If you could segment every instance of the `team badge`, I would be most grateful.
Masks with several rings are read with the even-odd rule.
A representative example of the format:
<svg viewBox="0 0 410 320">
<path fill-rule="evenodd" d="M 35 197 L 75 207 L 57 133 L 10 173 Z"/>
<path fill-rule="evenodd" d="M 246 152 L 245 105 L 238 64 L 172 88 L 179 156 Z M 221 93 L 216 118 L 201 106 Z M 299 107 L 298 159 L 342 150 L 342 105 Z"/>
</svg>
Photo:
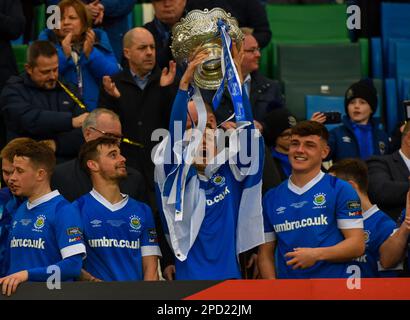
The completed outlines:
<svg viewBox="0 0 410 320">
<path fill-rule="evenodd" d="M 34 227 L 37 229 L 42 229 L 44 226 L 46 218 L 44 215 L 39 215 L 36 220 L 34 224 Z"/>
<path fill-rule="evenodd" d="M 135 230 L 139 230 L 141 227 L 140 218 L 134 215 L 130 217 L 130 224 L 131 228 Z"/>
<path fill-rule="evenodd" d="M 365 242 L 366 243 L 368 243 L 370 239 L 370 233 L 372 233 L 368 230 L 364 230 Z"/>
<path fill-rule="evenodd" d="M 225 182 L 225 177 L 224 177 L 220 175 L 216 175 L 212 180 L 213 183 L 217 186 L 222 186 Z"/>
<path fill-rule="evenodd" d="M 314 194 L 314 199 L 313 201 L 314 205 L 319 206 L 323 206 L 326 202 L 326 195 L 323 193 L 319 193 L 315 195 Z"/>
</svg>

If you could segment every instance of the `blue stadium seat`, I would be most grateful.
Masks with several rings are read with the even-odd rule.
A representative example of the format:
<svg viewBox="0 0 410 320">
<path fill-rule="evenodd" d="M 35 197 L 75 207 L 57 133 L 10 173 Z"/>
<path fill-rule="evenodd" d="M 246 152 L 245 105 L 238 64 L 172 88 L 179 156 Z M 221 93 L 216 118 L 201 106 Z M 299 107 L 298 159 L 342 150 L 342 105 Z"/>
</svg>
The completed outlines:
<svg viewBox="0 0 410 320">
<path fill-rule="evenodd" d="M 396 80 L 392 78 L 386 78 L 385 81 L 385 85 L 386 107 L 386 126 L 388 134 L 392 134 L 399 122 L 404 119 L 404 113 L 402 109 L 398 107 L 397 87 Z"/>
<path fill-rule="evenodd" d="M 398 89 L 398 95 L 399 101 L 406 99 L 406 88 L 404 84 L 405 82 L 408 83 L 410 76 L 410 40 L 408 41 L 404 41 L 396 42 L 395 47 L 396 47 L 395 54 L 396 58 L 395 71 Z"/>
</svg>

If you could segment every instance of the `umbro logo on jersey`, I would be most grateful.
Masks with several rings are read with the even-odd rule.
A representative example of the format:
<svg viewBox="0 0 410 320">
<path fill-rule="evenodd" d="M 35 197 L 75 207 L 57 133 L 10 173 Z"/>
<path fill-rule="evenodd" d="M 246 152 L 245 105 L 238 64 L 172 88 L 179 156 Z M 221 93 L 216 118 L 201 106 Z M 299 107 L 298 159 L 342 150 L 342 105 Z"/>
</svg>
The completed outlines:
<svg viewBox="0 0 410 320">
<path fill-rule="evenodd" d="M 349 136 L 344 136 L 343 138 L 342 136 L 342 141 L 346 143 L 351 143 L 352 140 L 351 139 Z"/>
<path fill-rule="evenodd" d="M 33 221 L 30 219 L 21 219 L 20 221 L 23 226 L 27 226 Z"/>
<path fill-rule="evenodd" d="M 101 227 L 102 221 L 96 219 L 92 221 L 89 223 L 94 227 Z"/>
<path fill-rule="evenodd" d="M 293 203 L 289 206 L 296 208 L 296 209 L 301 208 L 306 204 L 309 202 L 307 201 L 303 201 L 298 203 Z"/>
<path fill-rule="evenodd" d="M 279 214 L 283 214 L 286 209 L 286 207 L 280 207 L 276 209 L 276 213 Z"/>
</svg>

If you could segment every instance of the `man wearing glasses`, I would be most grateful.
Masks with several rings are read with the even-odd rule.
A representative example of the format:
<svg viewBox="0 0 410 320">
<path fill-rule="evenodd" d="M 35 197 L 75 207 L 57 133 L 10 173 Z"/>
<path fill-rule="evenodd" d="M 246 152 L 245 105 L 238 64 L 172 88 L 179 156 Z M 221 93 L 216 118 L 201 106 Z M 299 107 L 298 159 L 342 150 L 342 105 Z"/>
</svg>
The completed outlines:
<svg viewBox="0 0 410 320">
<path fill-rule="evenodd" d="M 77 158 L 57 166 L 51 180 L 53 188 L 58 190 L 66 199 L 72 202 L 88 192 L 92 189 L 92 183 L 87 173 L 82 170 L 78 159 Z M 103 136 L 114 138 L 121 142 L 125 139 L 122 135 L 122 130 L 120 121 L 118 115 L 111 111 L 103 108 L 97 108 L 88 115 L 83 124 L 82 129 L 85 142 L 91 141 Z M 135 169 L 127 167 L 128 174 L 120 183 L 120 189 L 122 193 L 127 194 L 133 198 L 141 201 L 146 202 L 146 195 L 145 184 L 142 175 Z"/>
<path fill-rule="evenodd" d="M 261 131 L 267 144 L 270 145 L 274 142 L 270 143 L 269 136 L 271 128 L 265 121 L 269 112 L 276 109 L 284 106 L 283 98 L 280 84 L 276 81 L 270 79 L 266 77 L 259 72 L 259 61 L 261 56 L 259 44 L 253 34 L 253 30 L 249 28 L 241 28 L 245 37 L 243 42 L 244 50 L 244 56 L 241 65 L 241 69 L 244 79 L 244 86 L 249 96 L 253 114 L 255 127 Z M 219 124 L 229 118 L 233 113 L 233 108 L 229 97 L 225 97 L 220 106 L 215 113 Z M 235 128 L 235 122 L 228 121 L 221 125 L 226 129 Z"/>
</svg>

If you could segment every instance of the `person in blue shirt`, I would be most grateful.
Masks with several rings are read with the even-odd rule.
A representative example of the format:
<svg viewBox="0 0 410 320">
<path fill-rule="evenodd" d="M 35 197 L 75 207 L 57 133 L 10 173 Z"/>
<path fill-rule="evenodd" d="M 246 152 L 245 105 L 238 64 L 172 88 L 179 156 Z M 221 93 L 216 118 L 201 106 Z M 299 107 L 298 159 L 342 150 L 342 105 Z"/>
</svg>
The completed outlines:
<svg viewBox="0 0 410 320">
<path fill-rule="evenodd" d="M 8 245 L 7 243 L 13 216 L 19 205 L 21 204 L 22 200 L 14 195 L 14 188 L 12 183 L 9 183 L 10 178 L 14 171 L 13 162 L 15 151 L 19 146 L 19 145 L 28 141 L 33 141 L 29 138 L 16 138 L 11 141 L 2 149 L 0 153 L 2 176 L 3 180 L 5 183 L 6 187 L 0 189 L 0 277 L 5 276 L 8 270 Z"/>
<path fill-rule="evenodd" d="M 13 164 L 14 170 L 8 182 L 13 185 L 15 195 L 27 199 L 19 207 L 14 215 L 9 238 L 9 265 L 8 276 L 1 278 L 2 293 L 9 296 L 16 291 L 18 284 L 27 281 L 38 281 L 45 282 L 50 276 L 47 270 L 51 265 L 60 270 L 60 281 L 72 280 L 80 275 L 82 263 L 82 259 L 85 254 L 85 246 L 82 239 L 81 223 L 78 211 L 56 191 L 52 191 L 50 187 L 50 178 L 55 165 L 55 158 L 53 150 L 44 143 L 32 141 L 24 143 L 16 149 Z"/>
<path fill-rule="evenodd" d="M 348 261 L 360 256 L 364 253 L 365 248 L 362 217 L 359 197 L 352 187 L 346 182 L 321 172 L 322 161 L 327 157 L 329 150 L 327 143 L 328 137 L 328 132 L 324 125 L 314 121 L 302 121 L 292 128 L 289 151 L 289 158 L 292 168 L 292 175 L 279 186 L 267 192 L 263 199 L 263 206 L 265 237 L 265 243 L 259 247 L 258 265 L 262 278 L 338 278 L 347 277 Z M 275 248 L 277 251 L 274 257 Z"/>
<path fill-rule="evenodd" d="M 97 280 L 110 281 L 158 280 L 158 258 L 161 254 L 158 244 L 157 235 L 151 209 L 147 205 L 132 198 L 120 192 L 119 181 L 127 176 L 125 158 L 121 155 L 117 138 L 101 137 L 83 144 L 79 157 L 81 165 L 90 175 L 93 186 L 92 191 L 76 200 L 74 204 L 80 211 L 84 230 L 84 237 L 87 248 L 87 257 L 82 274 L 82 280 L 93 281 Z"/>
<path fill-rule="evenodd" d="M 345 94 L 345 104 L 346 114 L 342 120 L 342 125 L 331 130 L 329 139 L 330 153 L 329 158 L 335 162 L 341 159 L 348 158 L 358 158 L 365 160 L 373 155 L 381 155 L 389 153 L 390 145 L 389 139 L 386 133 L 379 128 L 379 123 L 373 116 L 377 109 L 378 101 L 377 92 L 371 80 L 362 80 L 351 85 L 347 90 Z"/>
<path fill-rule="evenodd" d="M 329 174 L 333 175 L 348 182 L 356 191 L 359 197 L 363 211 L 363 219 L 366 247 L 365 254 L 355 260 L 352 264 L 358 265 L 361 270 L 361 277 L 371 278 L 382 277 L 388 277 L 397 276 L 397 272 L 391 269 L 386 270 L 379 261 L 386 255 L 390 255 L 384 244 L 387 239 L 397 231 L 396 222 L 392 220 L 389 216 L 378 208 L 377 205 L 372 204 L 367 194 L 368 184 L 368 172 L 366 164 L 362 160 L 358 159 L 347 158 L 339 161 L 329 169 Z M 402 264 L 393 269 L 399 270 L 402 269 Z"/>
<path fill-rule="evenodd" d="M 44 30 L 39 36 L 39 40 L 47 40 L 53 43 L 58 51 L 59 69 L 60 76 L 77 87 L 80 98 L 84 103 L 88 110 L 91 111 L 97 107 L 99 96 L 99 92 L 103 77 L 107 75 L 111 76 L 119 71 L 118 63 L 114 54 L 107 35 L 102 29 L 92 29 L 92 19 L 83 2 L 79 0 L 63 0 L 58 5 L 61 11 L 61 28 L 52 30 L 48 29 Z"/>
<path fill-rule="evenodd" d="M 180 82 L 179 90 L 175 99 L 171 115 L 170 134 L 159 144 L 155 157 L 155 174 L 158 199 L 165 231 L 169 236 L 169 241 L 176 257 L 175 270 L 175 280 L 216 280 L 240 278 L 241 274 L 237 256 L 241 253 L 258 246 L 263 240 L 263 229 L 261 199 L 261 182 L 264 154 L 263 139 L 259 131 L 255 131 L 249 100 L 242 85 L 242 98 L 246 120 L 246 124 L 238 126 L 231 134 L 240 134 L 237 142 L 230 140 L 229 153 L 224 150 L 219 152 L 215 117 L 205 105 L 197 88 L 193 97 L 198 116 L 197 122 L 187 115 L 189 98 L 188 89 L 193 77 L 194 70 L 209 54 L 205 51 L 197 51 L 187 68 Z M 245 165 L 244 161 L 238 161 L 235 146 L 251 153 L 251 160 Z M 233 57 L 242 84 L 243 80 L 238 67 L 243 54 L 242 50 L 238 52 L 233 44 Z"/>
</svg>

